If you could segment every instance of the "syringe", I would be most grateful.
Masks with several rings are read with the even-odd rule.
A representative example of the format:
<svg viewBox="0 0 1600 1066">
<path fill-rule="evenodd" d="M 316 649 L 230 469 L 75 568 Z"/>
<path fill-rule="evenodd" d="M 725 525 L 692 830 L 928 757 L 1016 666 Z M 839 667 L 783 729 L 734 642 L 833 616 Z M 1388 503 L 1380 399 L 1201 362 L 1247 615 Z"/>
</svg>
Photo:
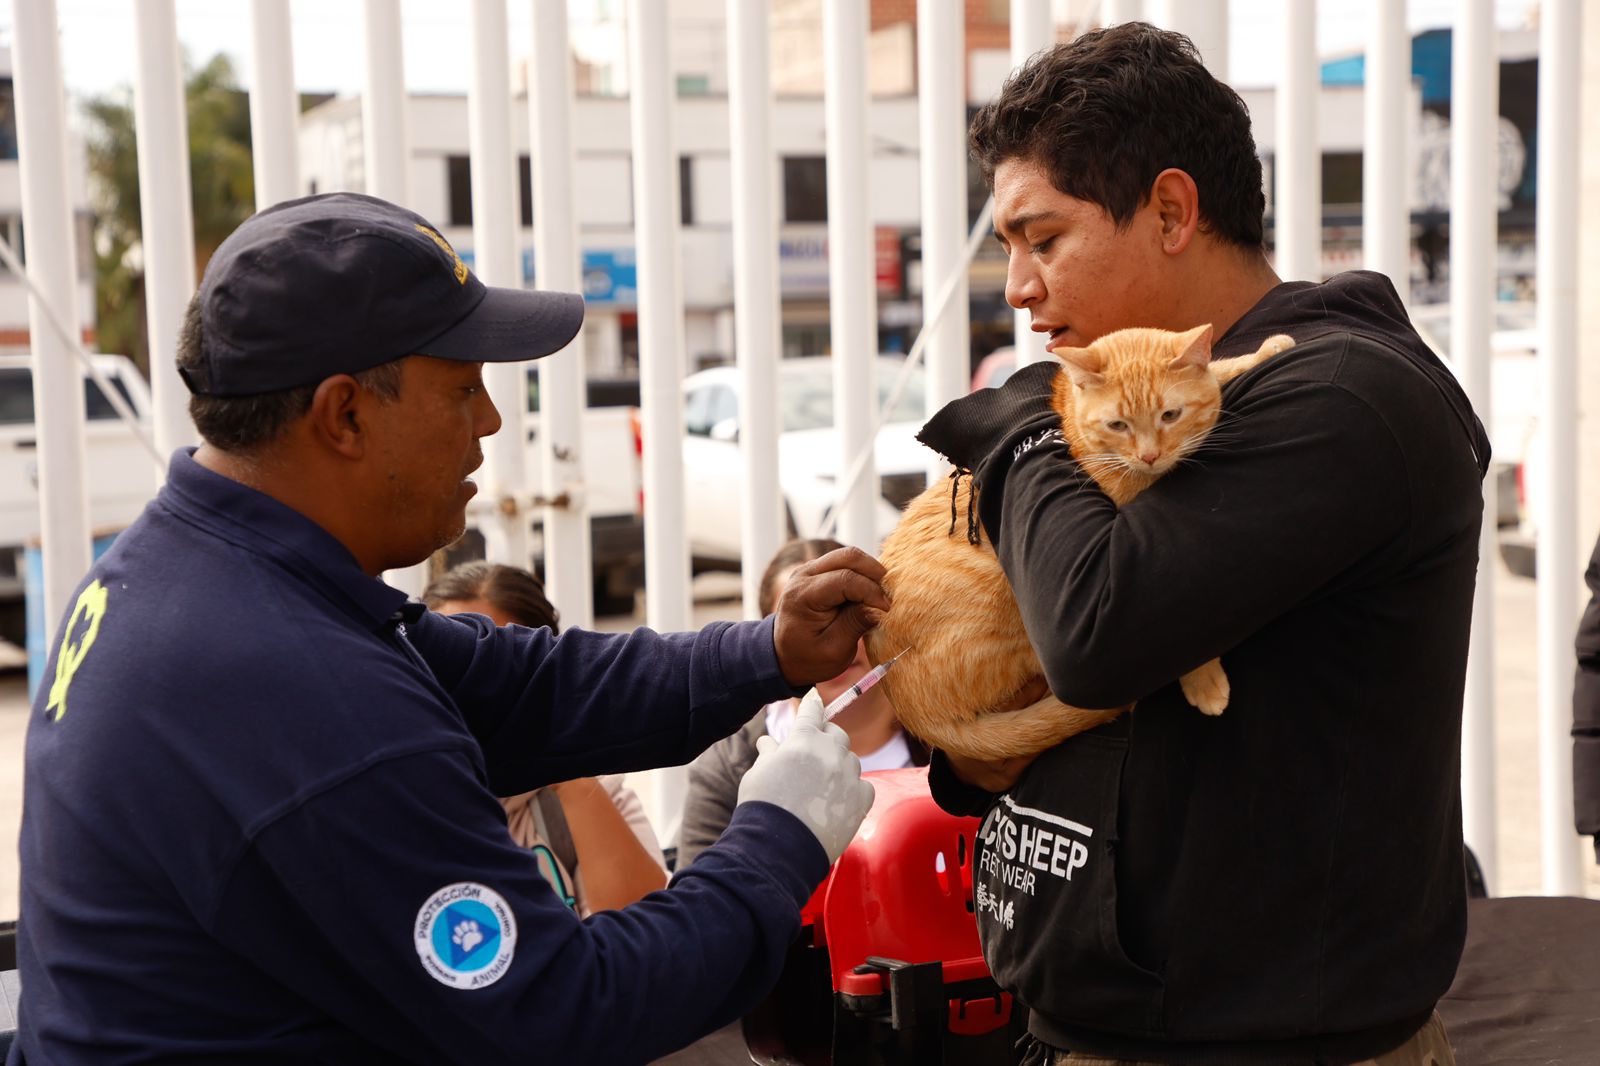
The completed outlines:
<svg viewBox="0 0 1600 1066">
<path fill-rule="evenodd" d="M 878 684 L 897 660 L 912 649 L 907 648 L 869 671 L 824 709 L 824 719 L 830 721 L 863 694 Z"/>
</svg>

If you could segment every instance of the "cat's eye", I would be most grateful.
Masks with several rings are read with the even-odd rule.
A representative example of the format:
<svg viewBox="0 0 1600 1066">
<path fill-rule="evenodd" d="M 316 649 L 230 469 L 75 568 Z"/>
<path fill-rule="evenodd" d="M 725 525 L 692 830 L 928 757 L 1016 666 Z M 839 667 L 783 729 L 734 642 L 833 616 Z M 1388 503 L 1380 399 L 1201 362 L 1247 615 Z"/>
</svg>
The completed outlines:
<svg viewBox="0 0 1600 1066">
<path fill-rule="evenodd" d="M 1160 418 L 1163 423 L 1170 424 L 1176 422 L 1182 414 L 1182 408 L 1166 409 L 1161 414 Z"/>
<path fill-rule="evenodd" d="M 1128 425 L 1125 421 L 1119 420 L 1111 420 L 1106 423 L 1106 427 L 1110 432 L 1121 433 L 1128 431 Z"/>
</svg>

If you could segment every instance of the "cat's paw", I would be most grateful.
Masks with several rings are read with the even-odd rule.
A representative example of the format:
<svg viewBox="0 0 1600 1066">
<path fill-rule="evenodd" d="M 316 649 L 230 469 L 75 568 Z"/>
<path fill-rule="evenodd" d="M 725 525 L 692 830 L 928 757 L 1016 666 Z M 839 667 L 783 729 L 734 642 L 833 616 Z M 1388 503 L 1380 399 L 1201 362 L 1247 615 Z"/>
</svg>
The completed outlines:
<svg viewBox="0 0 1600 1066">
<path fill-rule="evenodd" d="M 1213 660 L 1180 677 L 1180 685 L 1187 700 L 1204 714 L 1214 716 L 1222 714 L 1229 702 L 1230 688 L 1227 676 L 1219 660 Z"/>
<path fill-rule="evenodd" d="M 1279 334 L 1268 338 L 1262 345 L 1258 352 L 1264 357 L 1274 356 L 1296 345 L 1294 339 L 1286 334 Z"/>
</svg>

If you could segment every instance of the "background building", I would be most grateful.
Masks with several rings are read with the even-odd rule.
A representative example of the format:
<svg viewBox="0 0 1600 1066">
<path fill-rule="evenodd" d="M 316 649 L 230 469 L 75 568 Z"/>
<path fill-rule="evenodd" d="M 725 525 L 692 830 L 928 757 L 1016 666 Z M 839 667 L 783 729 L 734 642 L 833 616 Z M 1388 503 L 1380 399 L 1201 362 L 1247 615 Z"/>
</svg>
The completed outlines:
<svg viewBox="0 0 1600 1066">
<path fill-rule="evenodd" d="M 25 263 L 26 243 L 23 231 L 17 130 L 10 49 L 0 45 L 0 241 L 4 241 L 21 262 Z M 92 223 L 88 190 L 88 165 L 83 143 L 77 136 L 68 136 L 68 168 L 78 271 L 77 308 L 81 339 L 87 347 L 95 347 L 94 257 L 91 237 Z M 27 352 L 29 345 L 28 291 L 21 281 L 0 265 L 0 352 Z"/>
</svg>

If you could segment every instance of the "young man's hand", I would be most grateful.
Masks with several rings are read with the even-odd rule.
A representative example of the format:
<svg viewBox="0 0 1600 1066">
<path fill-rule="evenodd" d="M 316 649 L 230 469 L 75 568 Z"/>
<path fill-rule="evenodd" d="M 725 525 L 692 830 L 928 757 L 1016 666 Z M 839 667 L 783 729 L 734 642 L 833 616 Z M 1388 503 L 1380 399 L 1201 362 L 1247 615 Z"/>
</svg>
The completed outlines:
<svg viewBox="0 0 1600 1066">
<path fill-rule="evenodd" d="M 800 689 L 835 677 L 855 659 L 857 641 L 878 622 L 879 613 L 890 609 L 890 601 L 881 584 L 887 572 L 879 561 L 859 549 L 846 546 L 798 567 L 789 579 L 776 610 L 774 644 L 782 674 L 790 684 Z"/>
</svg>

